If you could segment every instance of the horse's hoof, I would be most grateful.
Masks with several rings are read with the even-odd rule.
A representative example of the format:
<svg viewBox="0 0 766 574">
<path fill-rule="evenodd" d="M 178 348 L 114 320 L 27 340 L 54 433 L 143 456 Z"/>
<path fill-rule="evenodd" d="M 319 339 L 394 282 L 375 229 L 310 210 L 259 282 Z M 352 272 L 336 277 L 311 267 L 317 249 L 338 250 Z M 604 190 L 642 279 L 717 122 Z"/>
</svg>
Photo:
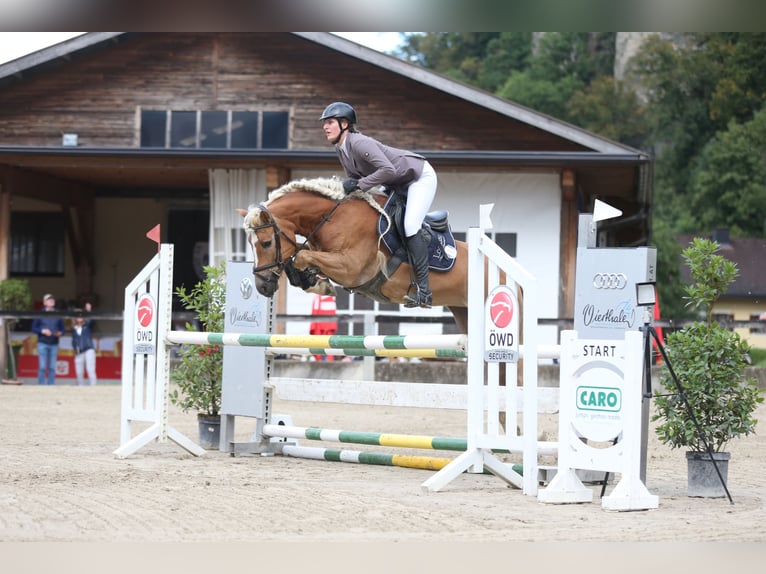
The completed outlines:
<svg viewBox="0 0 766 574">
<path fill-rule="evenodd" d="M 321 278 L 317 280 L 316 284 L 306 289 L 305 288 L 305 292 L 312 293 L 325 296 L 336 296 L 336 291 L 335 287 L 327 278 Z"/>
</svg>

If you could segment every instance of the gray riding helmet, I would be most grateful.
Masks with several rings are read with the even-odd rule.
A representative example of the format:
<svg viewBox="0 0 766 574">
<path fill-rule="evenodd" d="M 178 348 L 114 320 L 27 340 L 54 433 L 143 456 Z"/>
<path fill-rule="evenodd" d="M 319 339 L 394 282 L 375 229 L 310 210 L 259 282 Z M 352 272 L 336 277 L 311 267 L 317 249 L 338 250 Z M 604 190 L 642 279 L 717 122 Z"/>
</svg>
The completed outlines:
<svg viewBox="0 0 766 574">
<path fill-rule="evenodd" d="M 351 124 L 357 124 L 356 114 L 352 106 L 343 102 L 334 102 L 327 106 L 321 116 L 319 121 L 323 121 L 329 118 L 342 119 L 346 119 Z"/>
</svg>

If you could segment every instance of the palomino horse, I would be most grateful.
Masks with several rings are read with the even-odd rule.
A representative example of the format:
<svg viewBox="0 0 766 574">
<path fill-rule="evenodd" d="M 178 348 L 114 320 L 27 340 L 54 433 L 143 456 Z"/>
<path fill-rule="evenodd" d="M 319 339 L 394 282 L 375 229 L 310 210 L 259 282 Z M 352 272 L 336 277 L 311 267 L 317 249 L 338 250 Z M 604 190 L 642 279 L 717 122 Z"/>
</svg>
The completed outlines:
<svg viewBox="0 0 766 574">
<path fill-rule="evenodd" d="M 271 297 L 277 289 L 279 278 L 284 270 L 293 284 L 313 292 L 335 294 L 331 282 L 384 303 L 404 303 L 404 297 L 412 287 L 410 266 L 405 261 L 390 277 L 386 276 L 386 266 L 391 255 L 379 238 L 376 226 L 386 195 L 358 191 L 346 196 L 340 180 L 320 178 L 293 181 L 271 192 L 267 201 L 246 211 L 238 210 L 244 217 L 244 226 L 255 255 L 254 273 L 256 288 L 263 296 Z M 461 332 L 467 334 L 467 245 L 457 241 L 457 256 L 451 270 L 442 272 L 430 271 L 430 284 L 433 295 L 433 305 L 449 307 Z M 296 239 L 299 234 L 306 240 Z"/>
</svg>

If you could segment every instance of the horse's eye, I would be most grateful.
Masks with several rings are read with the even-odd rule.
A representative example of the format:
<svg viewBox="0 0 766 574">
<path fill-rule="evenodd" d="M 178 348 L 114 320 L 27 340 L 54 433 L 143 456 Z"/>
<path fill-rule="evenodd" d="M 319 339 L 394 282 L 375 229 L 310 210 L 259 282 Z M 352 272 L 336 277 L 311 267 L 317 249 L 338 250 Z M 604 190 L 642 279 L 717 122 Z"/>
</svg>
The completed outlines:
<svg viewBox="0 0 766 574">
<path fill-rule="evenodd" d="M 261 243 L 262 247 L 267 249 L 271 247 L 272 241 L 273 240 L 266 240 L 268 241 L 264 241 Z"/>
</svg>

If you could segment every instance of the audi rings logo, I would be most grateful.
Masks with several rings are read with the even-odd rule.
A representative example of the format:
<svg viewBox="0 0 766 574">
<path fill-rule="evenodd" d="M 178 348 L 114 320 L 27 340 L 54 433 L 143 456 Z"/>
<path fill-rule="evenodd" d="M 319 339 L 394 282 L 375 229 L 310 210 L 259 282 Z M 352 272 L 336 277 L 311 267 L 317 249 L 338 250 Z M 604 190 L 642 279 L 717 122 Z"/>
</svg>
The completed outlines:
<svg viewBox="0 0 766 574">
<path fill-rule="evenodd" d="M 627 278 L 625 274 L 619 273 L 596 273 L 593 278 L 593 288 L 598 289 L 623 290 L 627 285 Z"/>
</svg>

